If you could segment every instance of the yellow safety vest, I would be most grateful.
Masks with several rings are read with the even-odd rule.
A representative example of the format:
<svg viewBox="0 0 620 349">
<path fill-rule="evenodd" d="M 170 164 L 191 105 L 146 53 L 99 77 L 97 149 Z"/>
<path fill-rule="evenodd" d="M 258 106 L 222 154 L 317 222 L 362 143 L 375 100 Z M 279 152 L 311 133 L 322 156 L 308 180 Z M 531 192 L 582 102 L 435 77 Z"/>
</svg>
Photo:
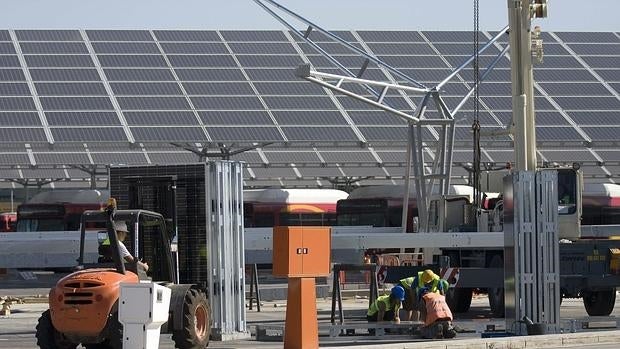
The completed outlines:
<svg viewBox="0 0 620 349">
<path fill-rule="evenodd" d="M 367 316 L 372 316 L 379 312 L 379 308 L 378 303 L 384 303 L 387 312 L 390 308 L 390 295 L 382 295 L 377 298 L 375 302 L 372 303 L 367 312 Z M 394 304 L 393 309 L 395 312 L 399 309 L 398 304 Z"/>
</svg>

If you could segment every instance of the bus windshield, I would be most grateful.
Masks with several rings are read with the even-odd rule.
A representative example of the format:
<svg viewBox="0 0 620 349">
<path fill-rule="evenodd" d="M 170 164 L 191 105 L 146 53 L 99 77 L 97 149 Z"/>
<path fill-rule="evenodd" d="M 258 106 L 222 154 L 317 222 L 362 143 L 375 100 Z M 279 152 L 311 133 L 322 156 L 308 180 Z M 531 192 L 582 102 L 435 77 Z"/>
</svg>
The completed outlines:
<svg viewBox="0 0 620 349">
<path fill-rule="evenodd" d="M 388 209 L 386 200 L 382 199 L 350 199 L 346 200 L 339 200 L 337 206 L 337 225 L 342 226 L 362 226 L 384 227 L 389 226 L 388 217 Z"/>
</svg>

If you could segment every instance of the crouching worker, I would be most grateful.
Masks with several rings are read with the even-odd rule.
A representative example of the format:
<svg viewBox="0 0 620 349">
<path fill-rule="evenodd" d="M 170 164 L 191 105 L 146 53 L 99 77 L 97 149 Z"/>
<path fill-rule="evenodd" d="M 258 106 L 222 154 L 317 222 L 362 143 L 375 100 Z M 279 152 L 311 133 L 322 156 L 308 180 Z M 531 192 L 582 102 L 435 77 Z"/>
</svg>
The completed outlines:
<svg viewBox="0 0 620 349">
<path fill-rule="evenodd" d="M 424 323 L 424 326 L 420 330 L 421 335 L 425 338 L 430 339 L 453 338 L 457 335 L 452 325 L 453 316 L 445 300 L 445 296 L 429 291 L 426 287 L 420 290 L 420 300 L 421 304 L 420 308 L 421 312 L 421 319 Z"/>
<path fill-rule="evenodd" d="M 396 286 L 391 289 L 390 294 L 379 296 L 370 306 L 367 313 L 367 322 L 374 322 L 391 321 L 400 322 L 399 314 L 401 303 L 404 299 L 405 290 L 400 286 Z"/>
</svg>

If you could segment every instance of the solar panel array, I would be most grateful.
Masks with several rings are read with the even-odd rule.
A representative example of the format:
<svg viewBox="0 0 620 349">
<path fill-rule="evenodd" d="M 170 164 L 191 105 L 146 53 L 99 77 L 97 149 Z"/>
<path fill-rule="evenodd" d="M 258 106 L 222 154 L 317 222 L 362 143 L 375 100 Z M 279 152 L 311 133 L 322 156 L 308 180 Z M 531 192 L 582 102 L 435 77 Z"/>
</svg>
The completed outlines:
<svg viewBox="0 0 620 349">
<path fill-rule="evenodd" d="M 59 180 L 92 178 L 85 170 L 96 170 L 95 177 L 104 181 L 108 164 L 159 164 L 190 163 L 231 151 L 231 158 L 247 161 L 246 185 L 324 186 L 353 180 L 395 182 L 404 175 L 406 128 L 400 119 L 343 95 L 338 95 L 295 77 L 293 71 L 301 63 L 311 63 L 318 71 L 339 73 L 332 63 L 306 43 L 285 31 L 55 30 L 0 30 L 0 179 L 24 184 L 26 180 Z M 537 126 L 540 159 L 550 163 L 581 162 L 588 176 L 606 180 L 620 177 L 620 154 L 617 150 L 620 129 L 620 37 L 619 33 L 544 32 L 544 63 L 535 66 Z M 425 84 L 437 84 L 472 53 L 472 32 L 412 31 L 343 31 L 334 33 Z M 481 88 L 481 123 L 484 131 L 502 130 L 511 118 L 510 60 L 504 56 Z M 463 107 L 456 134 L 455 162 L 471 162 L 471 140 L 472 102 Z M 511 139 L 506 135 L 484 140 L 483 162 L 498 164 L 512 160 Z M 358 69 L 364 61 L 350 51 L 315 32 L 310 37 L 349 69 Z M 448 107 L 455 107 L 472 83 L 472 69 L 467 69 L 444 88 L 443 95 Z M 415 100 L 395 93 L 386 97 L 390 104 L 409 113 L 415 109 Z M 404 83 L 371 63 L 363 78 Z M 507 36 L 480 57 L 484 67 L 508 42 Z M 489 40 L 495 32 L 480 33 L 481 43 Z M 423 136 L 432 142 L 436 136 L 429 131 Z M 468 173 L 457 168 L 454 175 L 465 177 Z M 81 185 L 58 182 L 57 186 Z"/>
</svg>

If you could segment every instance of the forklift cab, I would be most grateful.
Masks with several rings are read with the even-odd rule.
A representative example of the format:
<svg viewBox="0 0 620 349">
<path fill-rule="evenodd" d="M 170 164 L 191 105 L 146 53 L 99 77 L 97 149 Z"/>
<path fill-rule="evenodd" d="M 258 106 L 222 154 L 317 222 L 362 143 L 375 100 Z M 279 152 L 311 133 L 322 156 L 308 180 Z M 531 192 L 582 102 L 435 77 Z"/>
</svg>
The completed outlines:
<svg viewBox="0 0 620 349">
<path fill-rule="evenodd" d="M 128 271 L 135 273 L 141 280 L 150 279 L 157 281 L 174 282 L 175 280 L 171 248 L 171 242 L 164 219 L 161 214 L 145 210 L 116 210 L 111 214 L 106 211 L 85 211 L 82 215 L 80 253 L 78 263 L 81 269 L 100 268 L 113 268 L 118 272 L 124 274 Z M 86 232 L 85 227 L 94 222 L 106 224 L 106 231 L 99 232 L 99 257 L 97 263 L 84 265 L 84 258 L 85 234 L 92 234 Z M 141 260 L 149 265 L 148 275 L 137 262 L 127 262 L 120 256 L 119 244 L 114 226 L 114 221 L 124 221 L 129 231 L 123 243 L 134 258 L 134 260 Z"/>
</svg>

